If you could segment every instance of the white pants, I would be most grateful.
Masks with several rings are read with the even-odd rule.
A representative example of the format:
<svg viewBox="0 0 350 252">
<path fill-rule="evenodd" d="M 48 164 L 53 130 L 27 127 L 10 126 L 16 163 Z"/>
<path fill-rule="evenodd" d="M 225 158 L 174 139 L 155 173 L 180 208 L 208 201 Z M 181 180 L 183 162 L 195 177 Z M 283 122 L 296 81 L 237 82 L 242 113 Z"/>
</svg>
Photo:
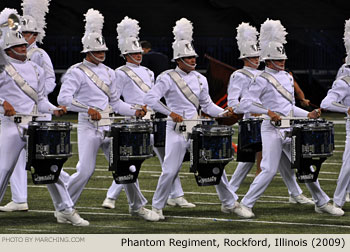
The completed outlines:
<svg viewBox="0 0 350 252">
<path fill-rule="evenodd" d="M 78 133 L 78 146 L 79 160 L 76 167 L 76 172 L 67 179 L 67 173 L 63 173 L 60 177 L 62 176 L 62 180 L 67 181 L 67 185 L 68 191 L 75 205 L 76 204 L 86 184 L 87 184 L 95 169 L 96 159 L 99 148 L 101 147 L 108 161 L 109 158 L 110 139 L 103 136 L 103 130 L 108 130 L 109 126 L 99 127 L 98 129 L 85 119 L 84 121 L 79 117 L 84 117 L 79 114 Z M 136 210 L 145 205 L 147 201 L 142 194 L 137 182 L 130 184 L 124 184 L 122 185 L 127 195 L 129 204 L 131 209 Z"/>
<path fill-rule="evenodd" d="M 16 124 L 8 119 L 3 119 L 1 124 L 0 145 L 0 203 L 4 196 L 9 181 L 21 152 L 25 146 L 25 141 L 21 138 L 20 134 L 23 135 L 23 126 L 18 129 Z M 57 211 L 61 211 L 65 209 L 73 208 L 73 203 L 70 198 L 67 190 L 65 187 L 63 182 L 60 179 L 57 183 L 53 184 L 48 184 L 47 187 L 49 191 Z"/>
<path fill-rule="evenodd" d="M 169 195 L 169 198 L 175 198 L 183 196 L 184 194 L 181 184 L 179 176 L 177 176 L 172 185 L 171 191 Z M 116 200 L 119 196 L 123 188 L 124 187 L 120 184 L 115 183 L 114 179 L 112 183 L 112 184 L 108 190 L 107 192 L 107 196 L 108 198 Z M 165 147 L 154 147 L 153 149 L 157 156 L 159 160 L 161 166 L 163 165 L 165 153 Z M 154 141 L 153 140 L 153 133 L 151 136 L 151 143 L 153 146 Z"/>
<path fill-rule="evenodd" d="M 10 178 L 11 191 L 12 195 L 12 201 L 16 203 L 26 203 L 27 201 L 27 171 L 25 168 L 26 164 L 25 155 L 25 150 L 22 150 L 19 157 L 14 170 Z M 51 121 L 52 119 L 52 114 L 47 114 L 46 113 L 44 117 L 40 117 L 35 120 L 39 121 Z"/>
<path fill-rule="evenodd" d="M 174 131 L 175 123 L 168 121 L 166 131 L 165 157 L 160 178 L 159 178 L 157 186 L 152 202 L 152 206 L 158 209 L 163 209 L 165 205 L 171 191 L 172 186 L 180 170 L 186 150 L 189 146 L 189 141 L 186 141 L 182 134 L 180 134 Z M 215 186 L 219 197 L 223 205 L 229 207 L 233 206 L 238 197 L 229 187 L 225 171 L 221 178 L 220 184 Z"/>
<path fill-rule="evenodd" d="M 294 171 L 289 167 L 279 165 L 283 154 L 290 161 L 291 152 L 290 147 L 290 138 L 282 139 L 281 133 L 283 136 L 283 131 L 277 129 L 270 125 L 269 121 L 264 121 L 262 125 L 262 131 L 261 129 L 263 149 L 261 167 L 261 172 L 253 181 L 247 193 L 242 200 L 241 203 L 246 206 L 251 208 L 264 192 L 272 180 L 280 166 L 280 170 L 282 176 L 289 175 L 295 182 L 295 176 Z M 321 206 L 325 204 L 329 201 L 329 198 L 321 188 L 317 180 L 315 183 L 306 183 L 307 186 L 317 206 Z"/>
<path fill-rule="evenodd" d="M 347 119 L 346 126 L 346 136 L 345 149 L 343 155 L 342 161 L 343 161 L 342 165 L 337 182 L 337 186 L 335 191 L 334 194 L 333 200 L 337 205 L 342 207 L 345 204 L 346 194 L 350 185 L 350 121 L 348 120 Z"/>
<path fill-rule="evenodd" d="M 300 187 L 296 181 L 295 176 L 292 176 L 293 171 L 291 168 L 290 160 L 284 155 L 281 155 L 281 158 L 278 170 L 279 170 L 283 180 L 287 187 L 289 195 L 294 196 L 294 197 L 299 195 L 303 193 Z M 252 168 L 254 164 L 255 163 L 249 162 L 239 162 L 235 171 L 230 180 L 229 185 L 234 192 L 236 192 L 239 188 L 241 184 L 244 180 Z"/>
</svg>

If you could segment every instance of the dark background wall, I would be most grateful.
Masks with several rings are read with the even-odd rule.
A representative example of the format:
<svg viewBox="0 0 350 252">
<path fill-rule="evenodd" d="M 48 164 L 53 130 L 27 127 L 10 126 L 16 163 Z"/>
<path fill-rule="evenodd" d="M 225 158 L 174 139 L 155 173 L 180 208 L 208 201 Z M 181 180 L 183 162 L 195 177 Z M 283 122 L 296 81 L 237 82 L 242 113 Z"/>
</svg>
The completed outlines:
<svg viewBox="0 0 350 252">
<path fill-rule="evenodd" d="M 200 57 L 197 64 L 200 69 L 206 69 L 207 61 L 202 57 L 206 53 L 234 67 L 240 67 L 242 63 L 237 60 L 239 54 L 235 39 L 237 26 L 242 22 L 249 22 L 259 30 L 261 25 L 267 18 L 274 19 L 280 19 L 288 31 L 286 48 L 288 59 L 287 65 L 297 73 L 303 85 L 321 85 L 324 90 L 329 88 L 337 70 L 340 66 L 345 55 L 345 49 L 342 41 L 345 20 L 350 18 L 350 1 L 328 0 L 288 1 L 274 0 L 264 1 L 204 0 L 200 1 L 180 0 L 158 0 L 154 1 L 126 0 L 111 0 L 107 1 L 95 0 L 51 0 L 50 11 L 47 16 L 47 27 L 43 47 L 50 55 L 56 69 L 66 69 L 83 58 L 80 52 L 82 48 L 81 41 L 84 30 L 83 14 L 90 8 L 98 9 L 105 16 L 105 23 L 103 32 L 110 50 L 107 56 L 106 64 L 114 68 L 124 63 L 120 57 L 116 39 L 116 26 L 126 15 L 139 21 L 141 27 L 140 38 L 148 40 L 153 44 L 153 48 L 166 54 L 171 58 L 172 54 L 171 44 L 173 40 L 172 29 L 178 19 L 185 17 L 192 21 L 194 25 L 194 46 Z M 16 8 L 22 14 L 19 0 L 0 0 L 0 9 L 7 7 Z"/>
</svg>

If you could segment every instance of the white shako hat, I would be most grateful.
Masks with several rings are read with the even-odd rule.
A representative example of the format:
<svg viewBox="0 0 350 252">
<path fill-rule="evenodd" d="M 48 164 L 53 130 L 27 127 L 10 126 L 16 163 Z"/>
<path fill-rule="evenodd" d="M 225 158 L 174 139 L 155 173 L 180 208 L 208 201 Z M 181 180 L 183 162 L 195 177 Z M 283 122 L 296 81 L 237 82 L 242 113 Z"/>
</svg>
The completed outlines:
<svg viewBox="0 0 350 252">
<path fill-rule="evenodd" d="M 286 38 L 287 33 L 285 29 L 279 20 L 272 20 L 268 19 L 261 25 L 259 41 L 259 45 L 261 52 L 261 57 L 260 55 L 262 61 L 269 60 L 282 60 L 287 58 L 283 44 L 287 43 Z"/>
<path fill-rule="evenodd" d="M 48 12 L 49 12 L 49 8 L 50 0 L 23 0 L 22 5 L 23 16 L 21 18 L 21 31 L 24 32 L 29 32 L 38 33 L 37 40 L 38 43 L 43 43 L 43 40 L 45 36 L 45 32 L 46 24 L 45 17 Z"/>
<path fill-rule="evenodd" d="M 181 18 L 181 19 L 177 21 L 175 26 L 173 29 L 174 38 L 175 40 L 172 45 L 173 51 L 173 60 L 178 59 L 184 57 L 188 57 L 193 56 L 198 57 L 198 56 L 194 49 L 192 45 L 193 26 L 191 22 L 185 18 Z"/>
<path fill-rule="evenodd" d="M 7 26 L 0 28 L 0 35 L 1 33 L 0 40 L 0 47 L 5 50 L 14 46 L 26 44 L 27 45 L 28 44 L 21 33 L 20 30 L 13 30 L 11 29 Z M 17 10 L 9 8 L 6 8 L 1 11 L 0 16 L 0 24 L 4 24 L 4 23 L 8 22 L 8 17 L 12 14 L 18 15 L 17 16 L 19 20 L 19 16 Z"/>
<path fill-rule="evenodd" d="M 240 52 L 240 56 L 239 59 L 241 59 L 251 57 L 259 57 L 260 53 L 259 49 L 257 45 L 258 41 L 257 42 L 257 37 L 259 34 L 256 28 L 252 26 L 247 23 L 242 22 L 237 28 L 237 36 L 236 36 L 238 48 Z"/>
<path fill-rule="evenodd" d="M 137 20 L 129 18 L 128 16 L 125 16 L 123 20 L 119 23 L 118 22 L 116 30 L 117 32 L 118 47 L 121 52 L 121 56 L 131 53 L 141 53 L 144 51 L 143 50 L 139 42 L 139 36 L 138 38 L 140 27 Z"/>
<path fill-rule="evenodd" d="M 97 10 L 93 10 L 92 8 L 88 10 L 86 14 L 84 14 L 86 23 L 85 26 L 85 31 L 84 35 L 82 39 L 83 49 L 81 52 L 84 53 L 96 51 L 107 51 L 108 49 L 106 45 L 105 40 L 102 34 L 104 19 L 103 15 Z"/>
</svg>

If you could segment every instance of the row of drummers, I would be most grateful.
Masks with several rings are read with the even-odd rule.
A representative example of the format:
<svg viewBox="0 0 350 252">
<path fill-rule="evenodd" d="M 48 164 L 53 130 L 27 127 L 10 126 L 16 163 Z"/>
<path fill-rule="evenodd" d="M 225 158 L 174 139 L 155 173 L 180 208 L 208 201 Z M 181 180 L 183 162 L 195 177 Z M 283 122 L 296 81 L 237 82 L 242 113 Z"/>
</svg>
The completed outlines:
<svg viewBox="0 0 350 252">
<path fill-rule="evenodd" d="M 153 118 L 149 120 L 126 118 L 116 123 L 112 123 L 109 131 L 105 131 L 105 136 L 110 138 L 109 170 L 112 171 L 115 182 L 119 184 L 134 183 L 138 176 L 143 161 L 153 156 L 153 147 L 165 147 L 167 118 Z M 178 129 L 185 137 L 190 139 L 190 148 L 183 161 L 190 161 L 190 172 L 193 172 L 198 185 L 202 186 L 219 184 L 225 165 L 233 159 L 234 150 L 232 139 L 234 131 L 232 126 L 220 125 L 215 119 L 200 119 L 186 120 L 178 125 Z M 26 133 L 27 141 L 27 169 L 31 171 L 34 184 L 56 183 L 64 162 L 72 155 L 70 132 L 73 126 L 68 122 L 43 122 L 31 121 Z M 291 154 L 291 168 L 297 169 L 297 177 L 300 182 L 312 182 L 316 181 L 322 163 L 333 154 L 334 146 L 334 128 L 333 123 L 320 119 L 296 119 L 290 119 L 291 127 L 283 137 L 291 137 Z M 239 121 L 239 126 L 237 156 L 237 161 L 246 162 L 254 162 L 256 152 L 262 151 L 261 124 L 264 118 L 251 118 Z M 317 168 L 311 170 L 310 165 Z"/>
</svg>

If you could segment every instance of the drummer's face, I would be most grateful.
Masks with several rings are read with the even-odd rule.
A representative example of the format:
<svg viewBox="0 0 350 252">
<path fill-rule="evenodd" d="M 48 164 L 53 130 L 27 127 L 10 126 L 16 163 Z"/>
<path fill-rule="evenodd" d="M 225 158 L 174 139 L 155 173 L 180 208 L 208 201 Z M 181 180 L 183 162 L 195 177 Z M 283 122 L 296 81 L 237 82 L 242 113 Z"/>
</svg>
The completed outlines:
<svg viewBox="0 0 350 252">
<path fill-rule="evenodd" d="M 266 66 L 270 68 L 275 70 L 280 71 L 285 69 L 285 64 L 286 60 L 284 59 L 282 60 L 267 60 L 266 62 Z"/>
</svg>

